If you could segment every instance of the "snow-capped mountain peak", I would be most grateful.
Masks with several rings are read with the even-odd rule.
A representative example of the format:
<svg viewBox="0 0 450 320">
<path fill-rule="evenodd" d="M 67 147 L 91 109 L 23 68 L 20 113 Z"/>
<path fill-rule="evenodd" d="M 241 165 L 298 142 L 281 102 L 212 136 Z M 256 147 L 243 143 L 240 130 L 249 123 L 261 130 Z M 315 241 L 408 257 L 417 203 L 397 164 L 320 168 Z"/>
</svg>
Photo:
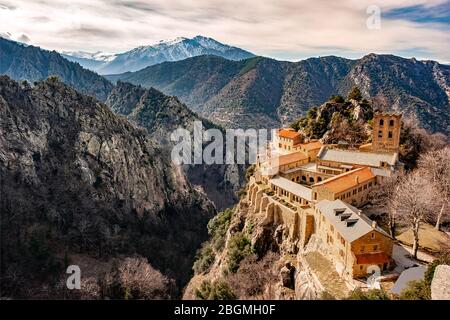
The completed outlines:
<svg viewBox="0 0 450 320">
<path fill-rule="evenodd" d="M 69 53 L 65 52 L 66 57 L 73 57 L 79 59 L 76 61 L 83 66 L 101 74 L 115 74 L 139 70 L 149 66 L 169 61 L 177 61 L 201 55 L 216 55 L 231 60 L 240 60 L 249 58 L 255 55 L 239 48 L 223 44 L 211 38 L 201 36 L 197 36 L 192 38 L 180 37 L 169 40 L 160 40 L 149 45 L 141 46 L 120 54 L 114 55 L 106 55 L 101 52 L 92 53 L 82 52 Z"/>
<path fill-rule="evenodd" d="M 116 56 L 117 55 L 105 53 L 101 51 L 94 52 L 94 53 L 82 51 L 62 51 L 61 53 L 65 55 L 71 56 L 77 58 L 94 60 L 99 61 L 106 61 L 104 62 L 112 61 Z"/>
</svg>

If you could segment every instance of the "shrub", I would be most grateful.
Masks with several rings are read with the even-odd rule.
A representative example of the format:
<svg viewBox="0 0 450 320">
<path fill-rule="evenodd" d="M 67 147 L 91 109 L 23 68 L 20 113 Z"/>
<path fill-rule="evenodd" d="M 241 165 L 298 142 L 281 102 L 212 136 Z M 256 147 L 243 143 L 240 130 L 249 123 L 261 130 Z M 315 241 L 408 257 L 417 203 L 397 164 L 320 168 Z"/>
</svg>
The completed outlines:
<svg viewBox="0 0 450 320">
<path fill-rule="evenodd" d="M 231 209 L 226 209 L 226 210 L 217 214 L 214 218 L 209 221 L 208 226 L 208 232 L 211 237 L 211 242 L 213 246 L 216 250 L 221 250 L 225 241 L 224 239 L 230 223 L 233 212 Z"/>
<path fill-rule="evenodd" d="M 353 89 L 349 92 L 348 96 L 348 100 L 355 99 L 353 100 L 361 101 L 363 97 L 362 96 L 360 89 L 357 87 L 353 87 Z"/>
<path fill-rule="evenodd" d="M 247 182 L 249 181 L 250 177 L 254 174 L 256 167 L 254 164 L 252 165 L 246 170 L 246 174 L 245 177 Z"/>
<path fill-rule="evenodd" d="M 401 292 L 400 297 L 401 300 L 430 300 L 431 298 L 431 292 L 430 288 L 426 283 L 426 282 L 422 280 L 423 281 L 413 281 L 409 282 L 408 287 Z"/>
<path fill-rule="evenodd" d="M 338 95 L 334 95 L 332 96 L 331 96 L 329 100 L 336 103 L 344 103 L 345 101 L 345 100 L 342 96 Z"/>
<path fill-rule="evenodd" d="M 365 292 L 363 291 L 359 288 L 358 288 L 354 290 L 353 290 L 345 300 L 389 300 L 389 298 L 387 294 L 384 290 L 372 289 Z"/>
<path fill-rule="evenodd" d="M 331 294 L 327 291 L 324 291 L 321 293 L 320 300 L 336 300 L 336 297 Z"/>
<path fill-rule="evenodd" d="M 207 271 L 213 262 L 215 257 L 214 252 L 211 246 L 212 245 L 205 245 L 198 251 L 197 255 L 195 263 L 194 261 L 193 269 L 196 274 L 198 274 Z"/>
<path fill-rule="evenodd" d="M 237 271 L 239 267 L 240 262 L 245 258 L 250 255 L 253 251 L 252 249 L 250 240 L 241 232 L 237 232 L 237 233 L 233 235 L 230 239 L 228 247 L 228 271 L 233 273 Z"/>
<path fill-rule="evenodd" d="M 48 77 L 47 80 L 51 82 L 58 82 L 60 81 L 59 77 L 55 75 L 52 75 Z"/>
<path fill-rule="evenodd" d="M 195 289 L 195 294 L 198 299 L 205 300 L 232 300 L 236 299 L 236 295 L 234 294 L 232 290 L 229 286 L 227 282 L 221 281 L 216 282 L 212 284 L 206 280 L 202 282 L 199 288 Z"/>
</svg>

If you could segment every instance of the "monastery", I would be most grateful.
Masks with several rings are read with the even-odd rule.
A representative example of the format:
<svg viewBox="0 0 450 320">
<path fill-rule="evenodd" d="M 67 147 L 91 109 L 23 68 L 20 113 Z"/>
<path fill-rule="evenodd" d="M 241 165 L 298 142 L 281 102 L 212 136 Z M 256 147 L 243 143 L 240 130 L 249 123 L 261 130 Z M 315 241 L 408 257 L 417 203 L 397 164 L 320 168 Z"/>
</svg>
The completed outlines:
<svg viewBox="0 0 450 320">
<path fill-rule="evenodd" d="M 254 175 L 250 181 L 247 198 L 254 208 L 255 212 L 265 215 L 266 223 L 276 225 L 283 224 L 287 226 L 290 239 L 305 248 L 313 235 L 321 244 L 322 251 L 334 264 L 343 277 L 351 279 L 365 277 L 378 268 L 383 272 L 392 266 L 393 239 L 374 222 L 368 218 L 360 209 L 368 202 L 370 192 L 384 179 L 390 176 L 401 167 L 398 157 L 401 122 L 401 114 L 374 112 L 372 143 L 350 149 L 337 145 L 325 145 L 318 141 L 307 141 L 302 134 L 291 129 L 279 129 L 273 138 L 266 153 L 259 156 Z"/>
</svg>

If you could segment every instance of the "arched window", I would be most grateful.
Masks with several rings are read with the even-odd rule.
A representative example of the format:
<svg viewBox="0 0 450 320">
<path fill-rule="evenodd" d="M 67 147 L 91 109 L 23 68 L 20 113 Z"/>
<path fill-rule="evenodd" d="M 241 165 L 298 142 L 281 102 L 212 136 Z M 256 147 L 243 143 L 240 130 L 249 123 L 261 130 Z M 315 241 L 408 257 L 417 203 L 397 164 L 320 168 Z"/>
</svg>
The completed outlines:
<svg viewBox="0 0 450 320">
<path fill-rule="evenodd" d="M 384 120 L 382 119 L 380 119 L 379 124 L 381 126 L 385 125 L 384 124 Z"/>
<path fill-rule="evenodd" d="M 306 176 L 302 176 L 301 180 L 302 178 L 302 181 L 305 181 L 306 183 L 307 178 L 306 180 Z"/>
<path fill-rule="evenodd" d="M 394 120 L 390 120 L 389 124 L 390 126 L 394 126 Z"/>
<path fill-rule="evenodd" d="M 322 178 L 320 177 L 318 177 L 318 182 L 321 182 L 322 180 Z"/>
<path fill-rule="evenodd" d="M 314 183 L 314 177 L 310 177 L 309 179 L 310 183 Z"/>
<path fill-rule="evenodd" d="M 296 178 L 296 182 L 299 182 L 300 178 L 298 175 Z"/>
</svg>

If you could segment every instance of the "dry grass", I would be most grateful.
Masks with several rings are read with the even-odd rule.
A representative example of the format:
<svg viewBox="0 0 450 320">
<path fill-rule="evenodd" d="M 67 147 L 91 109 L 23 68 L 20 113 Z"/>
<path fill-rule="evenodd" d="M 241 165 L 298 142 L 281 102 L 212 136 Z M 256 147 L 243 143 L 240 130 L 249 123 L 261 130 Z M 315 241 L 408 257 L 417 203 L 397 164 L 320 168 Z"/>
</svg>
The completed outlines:
<svg viewBox="0 0 450 320">
<path fill-rule="evenodd" d="M 450 237 L 444 232 L 436 230 L 434 227 L 428 224 L 422 224 L 419 230 L 419 247 L 424 250 L 432 253 L 436 253 L 442 251 L 442 244 L 450 244 Z M 413 246 L 413 235 L 412 231 L 408 229 L 408 230 L 404 232 L 397 236 L 397 239 L 402 243 L 409 246 Z"/>
</svg>

